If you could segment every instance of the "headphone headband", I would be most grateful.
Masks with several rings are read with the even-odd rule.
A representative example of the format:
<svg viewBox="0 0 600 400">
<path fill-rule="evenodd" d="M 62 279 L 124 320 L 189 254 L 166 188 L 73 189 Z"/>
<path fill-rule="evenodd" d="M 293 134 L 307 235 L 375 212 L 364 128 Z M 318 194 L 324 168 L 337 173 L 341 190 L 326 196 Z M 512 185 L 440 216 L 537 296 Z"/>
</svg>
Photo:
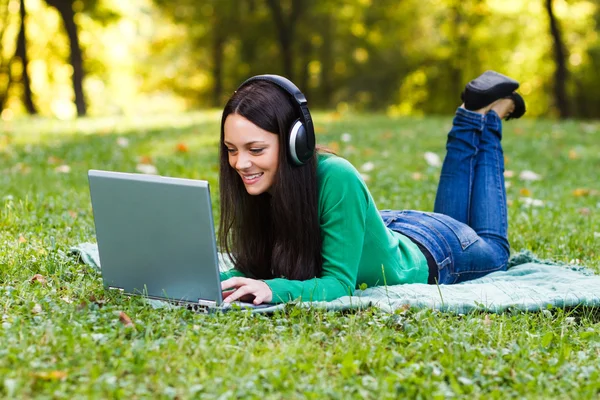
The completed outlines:
<svg viewBox="0 0 600 400">
<path fill-rule="evenodd" d="M 275 84 L 284 90 L 296 101 L 298 105 L 302 106 L 307 104 L 307 101 L 304 95 L 296 85 L 288 79 L 282 76 L 270 74 L 265 74 L 254 76 L 248 79 L 241 84 L 236 91 L 238 90 L 247 84 L 254 81 L 265 81 L 270 82 Z"/>
<path fill-rule="evenodd" d="M 274 84 L 289 94 L 297 106 L 300 112 L 300 121 L 304 127 L 305 135 L 301 135 L 304 139 L 305 143 L 297 148 L 295 143 L 290 143 L 291 153 L 291 157 L 296 164 L 301 165 L 305 163 L 313 155 L 315 146 L 315 140 L 314 129 L 312 119 L 307 105 L 307 101 L 305 96 L 295 84 L 288 79 L 282 76 L 271 74 L 264 74 L 251 77 L 242 83 L 238 88 L 236 92 L 248 84 L 255 81 L 266 81 Z M 296 154 L 297 149 L 304 154 Z"/>
</svg>

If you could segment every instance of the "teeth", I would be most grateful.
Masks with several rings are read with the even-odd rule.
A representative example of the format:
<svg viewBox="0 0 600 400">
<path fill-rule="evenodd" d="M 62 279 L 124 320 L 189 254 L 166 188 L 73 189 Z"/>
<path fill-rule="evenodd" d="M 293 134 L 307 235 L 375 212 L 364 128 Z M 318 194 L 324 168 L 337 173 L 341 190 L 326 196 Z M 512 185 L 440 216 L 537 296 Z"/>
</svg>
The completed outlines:
<svg viewBox="0 0 600 400">
<path fill-rule="evenodd" d="M 245 178 L 249 180 L 250 180 L 258 177 L 263 174 L 261 173 L 257 173 L 259 174 L 250 175 L 246 175 Z"/>
</svg>

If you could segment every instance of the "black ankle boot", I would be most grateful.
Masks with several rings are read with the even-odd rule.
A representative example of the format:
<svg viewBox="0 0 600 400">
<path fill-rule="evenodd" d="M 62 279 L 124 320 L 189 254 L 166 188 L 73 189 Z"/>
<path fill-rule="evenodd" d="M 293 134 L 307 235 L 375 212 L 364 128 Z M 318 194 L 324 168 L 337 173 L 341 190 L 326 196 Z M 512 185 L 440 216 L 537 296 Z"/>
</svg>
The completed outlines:
<svg viewBox="0 0 600 400">
<path fill-rule="evenodd" d="M 487 71 L 467 84 L 461 96 L 464 103 L 465 109 L 473 111 L 483 108 L 497 100 L 503 98 L 510 97 L 519 86 L 518 82 L 508 77 L 494 71 Z M 524 102 L 520 95 L 516 94 L 520 98 L 523 106 L 523 114 L 525 111 Z M 515 111 L 511 114 L 516 115 L 517 107 L 517 100 L 513 99 L 515 102 Z M 511 116 L 511 118 L 519 118 L 522 114 L 518 116 Z"/>
<path fill-rule="evenodd" d="M 506 116 L 505 120 L 516 119 L 520 118 L 526 112 L 526 108 L 525 103 L 523 97 L 519 94 L 515 92 L 513 92 L 508 98 L 512 99 L 515 105 L 513 112 L 512 112 Z"/>
</svg>

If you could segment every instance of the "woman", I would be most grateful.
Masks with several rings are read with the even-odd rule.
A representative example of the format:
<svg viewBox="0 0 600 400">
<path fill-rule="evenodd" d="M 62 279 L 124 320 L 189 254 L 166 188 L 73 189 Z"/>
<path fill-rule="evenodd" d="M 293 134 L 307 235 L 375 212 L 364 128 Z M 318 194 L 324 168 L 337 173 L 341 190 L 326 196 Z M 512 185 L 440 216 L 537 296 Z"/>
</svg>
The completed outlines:
<svg viewBox="0 0 600 400">
<path fill-rule="evenodd" d="M 491 272 L 506 269 L 509 253 L 503 154 L 501 144 L 501 118 L 519 118 L 525 111 L 524 99 L 514 92 L 520 86 L 516 81 L 492 71 L 488 71 L 467 85 L 447 139 L 447 153 L 443 165 L 433 213 L 414 211 L 378 211 L 372 197 L 358 172 L 348 161 L 322 150 L 314 151 L 314 131 L 304 96 L 289 80 L 273 75 L 264 75 L 251 78 L 242 84 L 229 100 L 223 112 L 221 126 L 220 169 L 221 220 L 219 238 L 222 250 L 231 254 L 236 268 L 221 275 L 225 301 L 251 301 L 255 304 L 285 302 L 298 299 L 305 301 L 327 301 L 351 294 L 362 283 L 372 286 L 410 283 L 451 284 L 483 276 Z"/>
</svg>

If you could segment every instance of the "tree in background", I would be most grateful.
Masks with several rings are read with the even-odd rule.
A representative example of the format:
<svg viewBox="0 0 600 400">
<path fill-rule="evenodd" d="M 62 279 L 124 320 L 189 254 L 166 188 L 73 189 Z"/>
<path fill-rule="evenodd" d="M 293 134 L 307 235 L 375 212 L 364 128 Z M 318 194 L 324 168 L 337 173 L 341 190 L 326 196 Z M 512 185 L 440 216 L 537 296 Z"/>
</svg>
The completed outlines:
<svg viewBox="0 0 600 400">
<path fill-rule="evenodd" d="M 17 40 L 17 48 L 15 54 L 20 60 L 22 67 L 21 80 L 23 87 L 23 101 L 29 114 L 38 114 L 33 102 L 30 79 L 28 69 L 29 61 L 28 63 L 26 30 L 26 15 L 25 2 L 24 0 L 20 0 L 20 17 L 21 19 L 19 32 Z"/>
<path fill-rule="evenodd" d="M 8 97 L 8 91 L 12 82 L 12 76 L 10 73 L 10 64 L 12 61 L 12 57 L 9 58 L 5 57 L 2 51 L 0 51 L 0 84 L 2 85 L 0 88 L 0 112 L 4 109 L 6 101 Z M 4 43 L 4 38 L 9 22 L 8 1 L 4 0 L 0 5 L 0 20 L 2 25 L 0 27 L 0 43 Z"/>
<path fill-rule="evenodd" d="M 87 112 L 87 107 L 83 89 L 83 85 L 84 73 L 82 51 L 80 45 L 77 25 L 75 22 L 75 13 L 73 9 L 74 0 L 45 0 L 48 5 L 55 8 L 59 13 L 62 19 L 66 33 L 69 39 L 70 49 L 70 63 L 73 69 L 72 79 L 75 98 L 75 103 L 78 116 L 85 116 Z"/>
<path fill-rule="evenodd" d="M 22 101 L 28 114 L 37 114 L 37 110 L 34 104 L 31 87 L 31 81 L 28 70 L 29 61 L 28 56 L 28 50 L 26 30 L 26 17 L 27 15 L 24 0 L 20 0 L 19 5 L 19 28 L 16 40 L 16 45 L 14 55 L 9 58 L 1 57 L 0 64 L 0 72 L 5 78 L 6 83 L 0 93 L 0 111 L 4 108 L 10 89 L 15 80 L 13 72 L 14 64 L 19 61 L 21 68 L 21 73 L 19 79 L 22 86 Z M 2 27 L 0 31 L 0 42 L 4 40 L 4 36 L 9 23 L 10 12 L 8 12 L 11 5 L 7 0 L 2 6 Z"/>
<path fill-rule="evenodd" d="M 27 5 L 27 53 L 34 102 L 41 114 L 69 118 L 89 112 L 93 114 L 160 112 L 206 107 L 220 107 L 242 80 L 256 74 L 273 73 L 289 76 L 306 93 L 312 107 L 345 110 L 385 110 L 391 115 L 418 115 L 452 112 L 460 100 L 459 94 L 467 80 L 490 68 L 517 78 L 528 101 L 528 115 L 599 117 L 600 91 L 589 90 L 600 83 L 599 5 L 592 0 L 512 1 L 510 7 L 500 0 L 282 0 L 278 2 L 271 0 L 132 0 L 120 3 L 114 0 L 23 0 Z M 16 55 L 19 26 L 19 0 L 0 0 L 0 92 L 1 105 L 19 113 L 26 110 L 22 85 L 14 85 L 10 93 L 2 89 L 21 78 Z M 115 14 L 119 24 L 104 24 L 107 8 Z M 60 34 L 63 26 L 68 35 Z"/>
<path fill-rule="evenodd" d="M 556 67 L 554 75 L 554 97 L 561 118 L 566 118 L 570 116 L 566 86 L 568 75 L 568 71 L 566 63 L 567 58 L 566 49 L 562 37 L 558 22 L 553 10 L 553 0 L 546 0 L 545 7 L 548 15 L 550 31 L 553 41 L 554 60 Z"/>
<path fill-rule="evenodd" d="M 283 64 L 283 72 L 290 80 L 294 81 L 296 77 L 294 71 L 294 42 L 296 38 L 297 26 L 303 15 L 306 9 L 309 5 L 304 0 L 290 0 L 287 4 L 279 0 L 266 0 L 273 17 L 274 23 L 277 29 L 278 40 L 280 47 L 281 57 Z"/>
</svg>

